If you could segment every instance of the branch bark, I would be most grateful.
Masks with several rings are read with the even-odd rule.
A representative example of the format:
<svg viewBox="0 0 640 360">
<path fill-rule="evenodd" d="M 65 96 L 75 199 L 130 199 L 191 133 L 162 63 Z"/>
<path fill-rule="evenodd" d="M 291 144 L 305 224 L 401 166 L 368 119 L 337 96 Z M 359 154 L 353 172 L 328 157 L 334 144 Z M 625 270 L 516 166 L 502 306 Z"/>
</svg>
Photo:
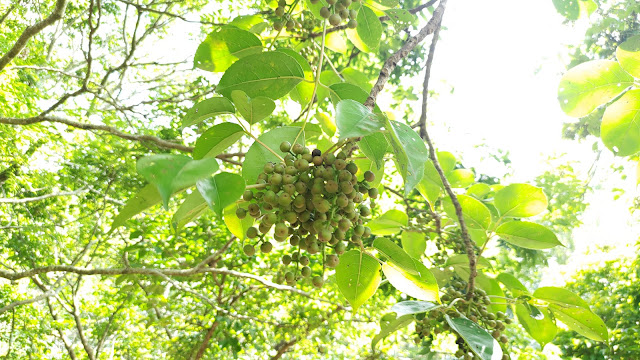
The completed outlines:
<svg viewBox="0 0 640 360">
<path fill-rule="evenodd" d="M 30 38 L 36 35 L 44 29 L 62 18 L 64 14 L 68 0 L 57 0 L 56 5 L 52 13 L 48 17 L 32 26 L 27 27 L 20 36 L 13 46 L 0 60 L 0 72 L 21 52 L 28 42 Z"/>
<path fill-rule="evenodd" d="M 203 357 L 206 350 L 209 342 L 214 333 L 216 328 L 218 327 L 219 323 L 218 321 L 214 321 L 214 322 L 205 335 L 205 336 L 202 343 L 199 348 L 194 358 L 194 360 L 199 360 Z"/>
<path fill-rule="evenodd" d="M 423 96 L 421 117 L 419 122 L 420 128 L 420 135 L 427 143 L 429 150 L 429 157 L 433 163 L 435 168 L 438 173 L 446 192 L 450 198 L 454 206 L 461 232 L 469 262 L 470 274 L 468 281 L 467 298 L 472 298 L 475 284 L 475 279 L 477 275 L 476 260 L 476 256 L 472 241 L 469 235 L 460 204 L 458 199 L 444 173 L 437 158 L 435 148 L 426 128 L 428 90 L 431 67 L 442 19 L 442 15 L 444 11 L 444 5 L 446 5 L 446 0 L 442 0 L 438 9 L 442 9 L 437 24 L 435 24 L 434 35 L 430 48 L 425 71 L 425 76 L 423 84 Z"/>
<path fill-rule="evenodd" d="M 424 38 L 435 31 L 441 21 L 447 0 L 441 0 L 439 6 L 434 12 L 432 17 L 426 25 L 414 36 L 408 39 L 402 47 L 384 62 L 378 78 L 369 95 L 364 105 L 370 109 L 373 110 L 378 95 L 382 90 L 389 78 L 391 73 L 395 68 L 400 60 L 407 56 Z"/>
</svg>

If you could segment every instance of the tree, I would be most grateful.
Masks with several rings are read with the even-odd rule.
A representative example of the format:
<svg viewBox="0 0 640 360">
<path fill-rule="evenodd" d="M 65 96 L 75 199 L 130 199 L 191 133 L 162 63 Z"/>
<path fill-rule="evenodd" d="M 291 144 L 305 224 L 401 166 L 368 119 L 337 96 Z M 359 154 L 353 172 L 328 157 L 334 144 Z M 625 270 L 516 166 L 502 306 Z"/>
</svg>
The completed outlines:
<svg viewBox="0 0 640 360">
<path fill-rule="evenodd" d="M 428 131 L 429 78 L 447 0 L 413 3 L 309 0 L 247 5 L 220 1 L 208 16 L 206 2 L 110 1 L 91 0 L 81 3 L 62 1 L 41 5 L 17 3 L 3 10 L 0 70 L 2 153 L 7 165 L 0 170 L 3 209 L 2 301 L 0 314 L 5 322 L 6 358 L 192 358 L 314 358 L 381 357 L 384 338 L 410 324 L 418 347 L 407 344 L 399 348 L 408 353 L 440 351 L 437 338 L 449 333 L 458 345 L 448 353 L 458 358 L 509 359 L 510 343 L 504 332 L 515 319 L 543 346 L 555 337 L 557 320 L 595 342 L 609 339 L 606 326 L 584 300 L 567 290 L 553 287 L 527 289 L 508 268 L 499 273 L 483 253 L 499 241 L 528 250 L 546 250 L 561 244 L 554 232 L 534 218 L 548 208 L 548 193 L 530 184 L 487 184 L 449 152 L 436 149 Z M 427 50 L 420 115 L 409 112 L 395 121 L 376 103 L 388 84 L 396 85 L 396 95 L 409 96 L 400 78 L 416 75 Z M 206 34 L 188 54 L 167 48 L 190 23 Z M 364 337 L 372 339 L 365 353 L 352 344 Z M 430 36 L 430 46 L 421 45 Z"/>
</svg>

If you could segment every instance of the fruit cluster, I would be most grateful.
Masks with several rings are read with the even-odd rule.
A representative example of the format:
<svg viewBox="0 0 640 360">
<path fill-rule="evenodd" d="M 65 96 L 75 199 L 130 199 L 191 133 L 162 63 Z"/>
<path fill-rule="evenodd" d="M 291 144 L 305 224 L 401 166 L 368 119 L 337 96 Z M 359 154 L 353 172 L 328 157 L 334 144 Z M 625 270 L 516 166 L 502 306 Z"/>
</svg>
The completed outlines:
<svg viewBox="0 0 640 360">
<path fill-rule="evenodd" d="M 347 27 L 352 29 L 357 27 L 357 20 L 356 22 L 357 11 L 353 9 L 349 9 L 353 1 L 351 0 L 326 0 L 327 6 L 323 6 L 320 10 L 320 14 L 323 18 L 327 19 L 332 26 L 339 26 L 343 21 L 347 21 Z M 312 4 L 318 3 L 321 0 L 311 0 Z M 354 0 L 355 2 L 359 2 L 361 0 Z"/>
<path fill-rule="evenodd" d="M 376 178 L 372 172 L 366 170 L 363 181 L 358 181 L 358 168 L 355 163 L 347 160 L 345 152 L 323 154 L 317 149 L 311 151 L 300 144 L 291 145 L 288 141 L 279 145 L 282 152 L 287 153 L 282 163 L 266 163 L 257 181 L 258 189 L 246 190 L 242 198 L 249 203 L 247 209 L 239 208 L 236 213 L 240 219 L 251 215 L 260 225 L 250 227 L 246 233 L 248 239 L 258 239 L 262 253 L 269 253 L 274 245 L 265 237 L 273 228 L 273 238 L 278 242 L 285 242 L 287 238 L 294 251 L 282 257 L 282 265 L 296 267 L 284 274 L 283 279 L 287 284 L 292 285 L 302 278 L 308 278 L 312 275 L 310 256 L 321 254 L 323 268 L 328 267 L 332 268 L 338 265 L 338 255 L 344 253 L 349 242 L 360 246 L 363 240 L 371 236 L 371 230 L 363 224 L 363 219 L 371 215 L 371 209 L 364 204 L 365 196 L 374 199 L 378 197 L 378 189 L 369 185 Z M 252 256 L 257 251 L 254 244 L 246 244 L 244 248 L 245 255 Z M 317 275 L 311 279 L 314 286 L 321 287 L 324 280 L 323 275 Z M 329 248 L 333 249 L 334 254 L 325 254 Z"/>
<path fill-rule="evenodd" d="M 474 289 L 474 296 L 467 301 L 464 291 L 466 287 L 465 283 L 456 279 L 449 286 L 444 288 L 445 293 L 441 298 L 444 303 L 450 302 L 456 299 L 465 299 L 456 302 L 452 308 L 440 308 L 432 311 L 416 322 L 416 343 L 424 342 L 429 345 L 438 334 L 451 330 L 443 315 L 448 314 L 451 318 L 459 317 L 461 313 L 466 315 L 468 319 L 488 330 L 491 334 L 499 343 L 504 344 L 508 343 L 508 338 L 501 332 L 505 330 L 507 324 L 511 324 L 512 320 L 507 317 L 505 313 L 499 311 L 495 313 L 489 311 L 488 308 L 492 302 L 483 289 Z M 458 358 L 466 360 L 477 359 L 464 340 L 458 335 L 456 342 L 459 348 L 455 355 Z M 509 360 L 509 355 L 505 353 L 501 360 Z"/>
</svg>

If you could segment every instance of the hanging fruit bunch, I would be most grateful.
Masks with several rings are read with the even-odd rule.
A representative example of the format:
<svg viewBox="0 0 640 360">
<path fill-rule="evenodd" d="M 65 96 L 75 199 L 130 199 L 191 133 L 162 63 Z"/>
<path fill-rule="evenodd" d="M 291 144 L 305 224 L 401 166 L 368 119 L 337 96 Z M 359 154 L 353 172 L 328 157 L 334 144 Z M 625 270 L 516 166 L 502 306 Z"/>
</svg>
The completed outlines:
<svg viewBox="0 0 640 360">
<path fill-rule="evenodd" d="M 363 246 L 363 240 L 371 237 L 371 230 L 363 224 L 363 220 L 371 215 L 371 208 L 364 203 L 366 198 L 370 200 L 378 197 L 378 189 L 368 184 L 376 179 L 371 171 L 364 172 L 364 180 L 358 182 L 358 166 L 352 161 L 348 161 L 345 152 L 323 154 L 317 149 L 312 151 L 297 143 L 292 146 L 289 142 L 283 142 L 279 149 L 287 154 L 280 163 L 266 163 L 262 173 L 258 176 L 257 185 L 264 185 L 259 190 L 245 190 L 242 199 L 249 202 L 247 209 L 238 208 L 236 214 L 240 219 L 251 215 L 258 223 L 258 227 L 252 226 L 246 232 L 247 239 L 257 239 L 256 243 L 244 245 L 245 255 L 254 256 L 258 243 L 261 252 L 269 253 L 273 247 L 268 235 L 273 228 L 273 239 L 278 242 L 289 242 L 292 252 L 281 257 L 283 265 L 292 269 L 285 272 L 284 277 L 286 283 L 292 285 L 302 278 L 309 278 L 312 274 L 310 265 L 311 258 L 320 257 L 324 267 L 335 268 L 338 264 L 338 256 L 345 252 L 348 245 Z M 324 281 L 323 275 L 317 275 L 311 279 L 314 286 L 321 287 Z M 327 254 L 330 248 L 333 254 Z"/>
</svg>

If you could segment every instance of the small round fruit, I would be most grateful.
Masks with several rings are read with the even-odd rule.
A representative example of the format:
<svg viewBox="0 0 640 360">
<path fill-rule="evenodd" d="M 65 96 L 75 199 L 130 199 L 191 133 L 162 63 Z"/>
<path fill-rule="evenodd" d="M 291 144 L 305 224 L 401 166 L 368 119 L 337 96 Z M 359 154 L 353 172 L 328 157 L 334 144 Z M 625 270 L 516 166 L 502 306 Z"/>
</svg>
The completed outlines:
<svg viewBox="0 0 640 360">
<path fill-rule="evenodd" d="M 346 250 L 346 246 L 344 242 L 341 242 L 336 245 L 334 251 L 335 249 L 336 254 L 340 255 L 344 253 Z"/>
<path fill-rule="evenodd" d="M 256 251 L 254 246 L 248 244 L 243 247 L 243 252 L 248 256 L 252 256 L 255 254 L 255 250 Z"/>
<path fill-rule="evenodd" d="M 310 267 L 306 266 L 304 266 L 301 270 L 301 275 L 306 278 L 310 276 L 311 275 L 311 271 Z"/>
<path fill-rule="evenodd" d="M 368 190 L 368 194 L 372 199 L 376 199 L 378 197 L 379 193 L 378 189 L 376 188 L 372 188 Z"/>
<path fill-rule="evenodd" d="M 252 239 L 258 236 L 258 229 L 252 226 L 253 227 L 248 228 L 246 234 L 248 238 Z"/>
<path fill-rule="evenodd" d="M 296 280 L 295 279 L 293 272 L 290 272 L 290 271 L 286 273 L 284 277 L 286 282 L 288 283 L 292 283 Z"/>
<path fill-rule="evenodd" d="M 371 171 L 367 170 L 364 174 L 364 178 L 367 182 L 371 182 L 375 181 L 375 174 Z"/>
<path fill-rule="evenodd" d="M 357 11 L 353 9 L 349 10 L 349 16 L 351 19 L 355 19 L 357 15 Z"/>
<path fill-rule="evenodd" d="M 269 243 L 268 241 L 261 244 L 260 249 L 262 253 L 268 253 L 272 251 L 273 247 L 273 246 L 270 241 Z"/>
<path fill-rule="evenodd" d="M 331 254 L 326 256 L 326 260 L 325 262 L 327 266 L 331 268 L 334 268 L 338 265 L 339 261 L 339 257 L 333 254 Z"/>
<path fill-rule="evenodd" d="M 350 19 L 347 24 L 347 27 L 351 29 L 355 29 L 356 28 L 358 24 L 356 20 L 354 19 Z"/>
<path fill-rule="evenodd" d="M 250 190 L 245 190 L 245 192 L 243 194 L 243 200 L 247 201 L 251 201 L 253 198 L 254 193 Z"/>
<path fill-rule="evenodd" d="M 310 261 L 309 257 L 305 256 L 301 256 L 299 260 L 299 263 L 304 266 L 308 265 L 310 262 Z"/>
<path fill-rule="evenodd" d="M 285 141 L 280 144 L 280 150 L 283 152 L 289 152 L 291 149 L 291 144 L 287 141 Z"/>
<path fill-rule="evenodd" d="M 289 265 L 291 263 L 292 259 L 290 255 L 283 255 L 282 259 L 281 260 L 284 265 Z"/>
<path fill-rule="evenodd" d="M 320 276 L 315 276 L 312 280 L 312 282 L 313 286 L 317 288 L 321 288 L 323 286 L 324 282 L 323 278 Z"/>
<path fill-rule="evenodd" d="M 304 146 L 298 143 L 297 143 L 292 146 L 291 151 L 295 154 L 301 155 L 304 151 Z"/>
<path fill-rule="evenodd" d="M 278 21 L 276 21 L 275 23 L 274 21 L 273 27 L 275 31 L 280 31 L 282 30 L 284 26 L 282 22 Z"/>
<path fill-rule="evenodd" d="M 339 14 L 331 14 L 329 17 L 329 23 L 334 26 L 336 26 L 340 24 L 342 20 L 342 19 Z"/>
<path fill-rule="evenodd" d="M 331 11 L 326 7 L 322 7 L 319 12 L 322 17 L 325 18 L 325 19 L 330 17 L 331 15 Z"/>
<path fill-rule="evenodd" d="M 282 17 L 284 15 L 285 11 L 284 7 L 280 6 L 278 6 L 275 11 L 275 14 L 280 17 Z"/>
<path fill-rule="evenodd" d="M 287 31 L 288 30 L 292 30 L 295 26 L 295 22 L 292 20 L 288 20 L 286 24 Z"/>
<path fill-rule="evenodd" d="M 503 335 L 501 335 L 499 339 L 499 341 L 506 344 L 508 341 L 508 340 L 507 336 Z"/>
<path fill-rule="evenodd" d="M 247 213 L 247 211 L 246 210 L 242 208 L 238 208 L 236 211 L 236 216 L 240 219 L 244 219 L 246 217 Z"/>
</svg>

